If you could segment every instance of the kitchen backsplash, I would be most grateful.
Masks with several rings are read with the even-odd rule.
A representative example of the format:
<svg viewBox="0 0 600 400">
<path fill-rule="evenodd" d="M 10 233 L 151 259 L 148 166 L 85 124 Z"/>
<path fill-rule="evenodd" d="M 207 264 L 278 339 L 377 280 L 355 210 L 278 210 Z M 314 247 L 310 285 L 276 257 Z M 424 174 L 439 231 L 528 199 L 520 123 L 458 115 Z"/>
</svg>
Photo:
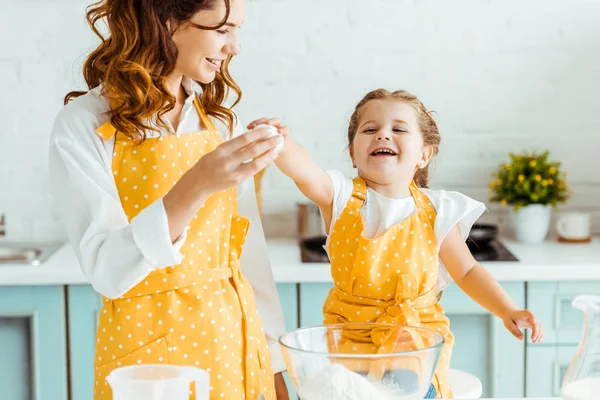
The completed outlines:
<svg viewBox="0 0 600 400">
<path fill-rule="evenodd" d="M 592 212 L 595 232 L 600 232 L 600 177 L 597 164 L 600 140 L 600 2 L 585 0 L 467 0 L 456 1 L 406 0 L 248 0 L 246 21 L 240 31 L 242 53 L 232 64 L 232 73 L 245 93 L 237 111 L 244 122 L 263 116 L 280 116 L 292 129 L 292 134 L 325 167 L 352 173 L 346 150 L 345 131 L 353 106 L 368 91 L 377 87 L 410 89 L 437 113 L 443 140 L 431 186 L 460 191 L 486 202 L 489 173 L 513 151 L 549 148 L 553 158 L 562 161 L 576 194 L 563 209 Z M 84 20 L 85 0 L 65 0 L 56 2 L 3 0 L 0 15 L 0 76 L 4 76 L 0 99 L 0 118 L 4 123 L 0 137 L 0 214 L 5 212 L 8 239 L 55 241 L 64 238 L 50 199 L 47 172 L 47 143 L 55 115 L 62 106 L 62 98 L 68 90 L 82 87 L 81 64 L 96 42 Z M 296 227 L 295 203 L 304 199 L 289 180 L 271 166 L 262 183 L 263 214 L 267 235 L 294 235 Z M 486 219 L 504 224 L 508 210 L 492 204 Z"/>
</svg>

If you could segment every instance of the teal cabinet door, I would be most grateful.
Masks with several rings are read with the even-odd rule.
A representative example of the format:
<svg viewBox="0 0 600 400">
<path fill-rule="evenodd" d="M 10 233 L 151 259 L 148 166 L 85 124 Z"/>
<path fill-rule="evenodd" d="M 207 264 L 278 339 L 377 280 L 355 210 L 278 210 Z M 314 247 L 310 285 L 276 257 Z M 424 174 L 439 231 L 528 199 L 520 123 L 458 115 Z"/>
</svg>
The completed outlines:
<svg viewBox="0 0 600 400">
<path fill-rule="evenodd" d="M 69 359 L 71 367 L 70 386 L 72 400 L 92 400 L 94 382 L 93 370 L 95 346 L 95 337 L 97 325 L 98 315 L 102 305 L 101 298 L 90 285 L 67 287 L 68 302 L 70 353 Z M 286 330 L 292 330 L 297 328 L 298 321 L 297 284 L 278 284 L 277 287 L 285 318 Z M 293 386 L 285 372 L 286 379 L 291 396 L 296 397 Z"/>
<path fill-rule="evenodd" d="M 295 330 L 298 326 L 298 286 L 300 285 L 293 283 L 280 283 L 276 285 L 283 310 L 285 321 L 285 327 L 286 331 Z"/>
<path fill-rule="evenodd" d="M 300 311 L 300 326 L 304 327 L 323 324 L 324 320 L 323 313 L 323 306 L 329 292 L 333 286 L 333 283 L 312 283 L 310 284 L 301 284 L 299 293 Z"/>
<path fill-rule="evenodd" d="M 523 397 L 525 388 L 525 343 L 517 339 L 504 328 L 503 322 L 489 313 L 472 300 L 453 283 L 444 293 L 440 302 L 450 320 L 450 328 L 456 338 L 451 363 L 451 368 L 465 371 L 477 377 L 481 380 L 483 388 L 483 397 L 493 397 L 506 398 Z M 503 287 L 519 308 L 525 308 L 525 283 L 503 283 Z"/>
<path fill-rule="evenodd" d="M 528 308 L 535 312 L 537 317 L 544 324 L 544 338 L 540 344 L 534 345 L 528 340 L 527 347 L 526 392 L 527 396 L 537 397 L 544 396 L 560 396 L 561 385 L 567 370 L 574 357 L 582 337 L 584 320 L 584 313 L 572 307 L 572 302 L 575 297 L 586 294 L 600 296 L 600 282 L 541 282 L 527 283 L 527 300 Z"/>
<path fill-rule="evenodd" d="M 526 397 L 560 397 L 562 382 L 569 366 L 573 359 L 577 350 L 577 346 L 572 345 L 568 346 L 552 346 L 528 345 L 527 350 L 526 392 Z"/>
<path fill-rule="evenodd" d="M 0 398 L 20 400 L 67 400 L 67 359 L 64 291 L 62 286 L 40 286 L 36 287 L 0 287 L 0 385 L 1 391 Z"/>
</svg>

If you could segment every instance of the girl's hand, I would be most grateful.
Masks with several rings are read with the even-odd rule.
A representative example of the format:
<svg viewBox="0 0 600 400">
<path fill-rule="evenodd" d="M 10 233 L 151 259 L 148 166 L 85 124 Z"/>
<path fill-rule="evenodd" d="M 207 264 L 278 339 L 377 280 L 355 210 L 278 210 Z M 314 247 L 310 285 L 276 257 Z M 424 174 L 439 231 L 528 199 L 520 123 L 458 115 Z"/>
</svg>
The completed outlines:
<svg viewBox="0 0 600 400">
<path fill-rule="evenodd" d="M 524 339 L 524 335 L 521 331 L 521 328 L 532 329 L 531 338 L 533 343 L 539 343 L 543 337 L 543 328 L 541 322 L 537 320 L 532 312 L 528 310 L 516 310 L 508 313 L 503 319 L 504 325 L 514 336 L 520 340 Z"/>
<path fill-rule="evenodd" d="M 288 139 L 290 131 L 289 127 L 282 124 L 279 118 L 261 118 L 248 123 L 247 129 L 251 130 L 258 125 L 263 124 L 271 125 L 277 128 L 279 134 L 283 136 L 285 141 L 284 146 L 281 152 L 285 151 L 288 143 Z"/>
</svg>

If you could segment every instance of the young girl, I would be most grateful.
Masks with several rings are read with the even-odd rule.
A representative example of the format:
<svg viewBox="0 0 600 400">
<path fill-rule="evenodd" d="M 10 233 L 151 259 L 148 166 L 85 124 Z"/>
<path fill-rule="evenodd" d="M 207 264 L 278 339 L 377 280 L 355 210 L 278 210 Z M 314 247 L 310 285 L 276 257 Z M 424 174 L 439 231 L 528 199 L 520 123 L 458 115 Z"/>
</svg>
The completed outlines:
<svg viewBox="0 0 600 400">
<path fill-rule="evenodd" d="M 89 91 L 69 93 L 66 100 L 71 100 L 56 119 L 51 139 L 50 170 L 57 202 L 67 233 L 86 276 L 104 299 L 99 316 L 94 365 L 94 400 L 110 400 L 113 396 L 105 378 L 115 368 L 129 365 L 162 363 L 196 366 L 210 372 L 210 399 L 289 399 L 281 371 L 285 368 L 276 338 L 284 331 L 283 316 L 270 267 L 251 177 L 275 159 L 274 149 L 282 138 L 265 139 L 269 132 L 264 129 L 243 134 L 233 113 L 223 102 L 229 89 L 242 94 L 228 72 L 229 61 L 238 53 L 237 32 L 245 17 L 245 0 L 171 0 L 149 1 L 103 0 L 90 6 L 88 20 L 100 36 L 99 22 L 106 22 L 109 31 L 85 62 L 84 73 Z M 219 134 L 213 124 L 214 117 L 229 127 Z M 241 257 L 245 237 L 249 243 Z M 253 219 L 252 227 L 243 215 Z"/>
<path fill-rule="evenodd" d="M 484 205 L 458 193 L 426 189 L 428 181 L 428 163 L 438 151 L 440 136 L 437 125 L 423 104 L 414 96 L 404 91 L 390 92 L 380 89 L 368 93 L 357 105 L 349 123 L 348 138 L 350 156 L 359 176 L 349 180 L 339 171 L 325 172 L 312 160 L 307 152 L 289 137 L 289 130 L 276 120 L 263 120 L 255 122 L 276 125 L 285 138 L 285 145 L 275 162 L 284 173 L 293 179 L 303 193 L 320 207 L 328 235 L 326 247 L 330 258 L 334 285 L 324 305 L 325 323 L 364 322 L 385 322 L 432 328 L 444 335 L 446 341 L 428 398 L 436 397 L 451 398 L 452 394 L 447 379 L 453 340 L 448 320 L 437 300 L 437 293 L 445 288 L 452 279 L 473 299 L 503 321 L 507 329 L 520 340 L 524 337 L 519 328 L 532 328 L 532 341 L 537 342 L 543 337 L 541 325 L 529 310 L 518 310 L 498 283 L 472 256 L 465 242 L 471 227 L 485 209 Z"/>
</svg>

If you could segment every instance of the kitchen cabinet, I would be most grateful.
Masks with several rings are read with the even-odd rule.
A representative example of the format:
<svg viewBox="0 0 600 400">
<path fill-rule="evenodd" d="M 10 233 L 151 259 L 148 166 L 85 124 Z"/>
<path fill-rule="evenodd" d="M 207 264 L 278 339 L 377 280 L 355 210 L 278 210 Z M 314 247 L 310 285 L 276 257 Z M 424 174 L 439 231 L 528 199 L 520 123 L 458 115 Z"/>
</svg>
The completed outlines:
<svg viewBox="0 0 600 400">
<path fill-rule="evenodd" d="M 472 300 L 455 285 L 452 285 L 444 291 L 441 303 L 450 320 L 451 329 L 455 336 L 455 343 L 451 367 L 468 372 L 478 377 L 482 382 L 485 397 L 520 397 L 524 395 L 525 344 L 515 338 L 505 329 L 501 320 L 492 316 Z M 299 293 L 300 309 L 300 325 L 305 326 L 323 324 L 322 306 L 332 285 L 323 283 L 314 284 L 301 284 Z M 525 283 L 506 283 L 502 285 L 519 307 L 524 308 L 525 302 Z"/>
<path fill-rule="evenodd" d="M 67 307 L 68 313 L 70 378 L 71 400 L 92 400 L 94 381 L 93 371 L 95 344 L 95 338 L 98 316 L 102 303 L 101 298 L 90 285 L 72 285 L 67 287 L 68 301 Z M 286 326 L 286 330 L 296 329 L 298 322 L 297 285 L 292 283 L 278 284 L 277 287 L 284 312 Z M 286 378 L 292 399 L 296 396 L 289 376 L 285 373 Z"/>
<path fill-rule="evenodd" d="M 0 287 L 0 378 L 1 398 L 20 400 L 67 400 L 67 359 L 64 298 L 64 290 L 62 286 L 29 286 L 25 287 Z"/>
<path fill-rule="evenodd" d="M 526 396 L 559 396 L 562 382 L 568 368 L 574 357 L 583 332 L 584 313 L 572 307 L 572 300 L 580 294 L 600 295 L 600 282 L 586 282 L 582 281 L 560 282 L 536 282 L 528 283 L 527 298 L 528 308 L 535 311 L 537 318 L 544 324 L 544 339 L 540 344 L 534 345 L 529 342 L 527 343 L 526 374 Z"/>
<path fill-rule="evenodd" d="M 451 364 L 451 368 L 468 372 L 476 376 L 481 380 L 483 388 L 483 397 L 498 397 L 502 398 L 523 397 L 525 390 L 525 341 L 520 341 L 507 331 L 501 320 L 492 315 L 472 300 L 453 283 L 449 288 L 444 291 L 441 303 L 450 321 L 450 327 L 455 337 L 455 342 Z M 525 284 L 521 282 L 510 283 L 506 282 L 501 285 L 519 308 L 525 308 Z"/>
<path fill-rule="evenodd" d="M 506 331 L 502 322 L 489 314 L 464 294 L 455 284 L 444 290 L 441 302 L 451 322 L 451 329 L 456 337 L 451 367 L 472 373 L 482 381 L 485 397 L 559 396 L 563 377 L 576 351 L 582 332 L 583 313 L 572 308 L 570 301 L 579 294 L 600 294 L 600 281 L 561 281 L 557 282 L 501 282 L 502 286 L 520 307 L 532 309 L 544 326 L 546 334 L 542 343 L 534 345 L 528 341 L 519 341 Z M 88 400 L 92 399 L 95 334 L 101 299 L 91 286 L 81 285 L 10 286 L 0 287 L 0 375 L 1 399 L 67 400 L 69 391 L 71 400 Z M 322 324 L 322 307 L 332 283 L 297 283 L 277 283 L 285 318 L 286 329 Z M 286 377 L 292 400 L 296 398 L 291 381 Z"/>
</svg>

